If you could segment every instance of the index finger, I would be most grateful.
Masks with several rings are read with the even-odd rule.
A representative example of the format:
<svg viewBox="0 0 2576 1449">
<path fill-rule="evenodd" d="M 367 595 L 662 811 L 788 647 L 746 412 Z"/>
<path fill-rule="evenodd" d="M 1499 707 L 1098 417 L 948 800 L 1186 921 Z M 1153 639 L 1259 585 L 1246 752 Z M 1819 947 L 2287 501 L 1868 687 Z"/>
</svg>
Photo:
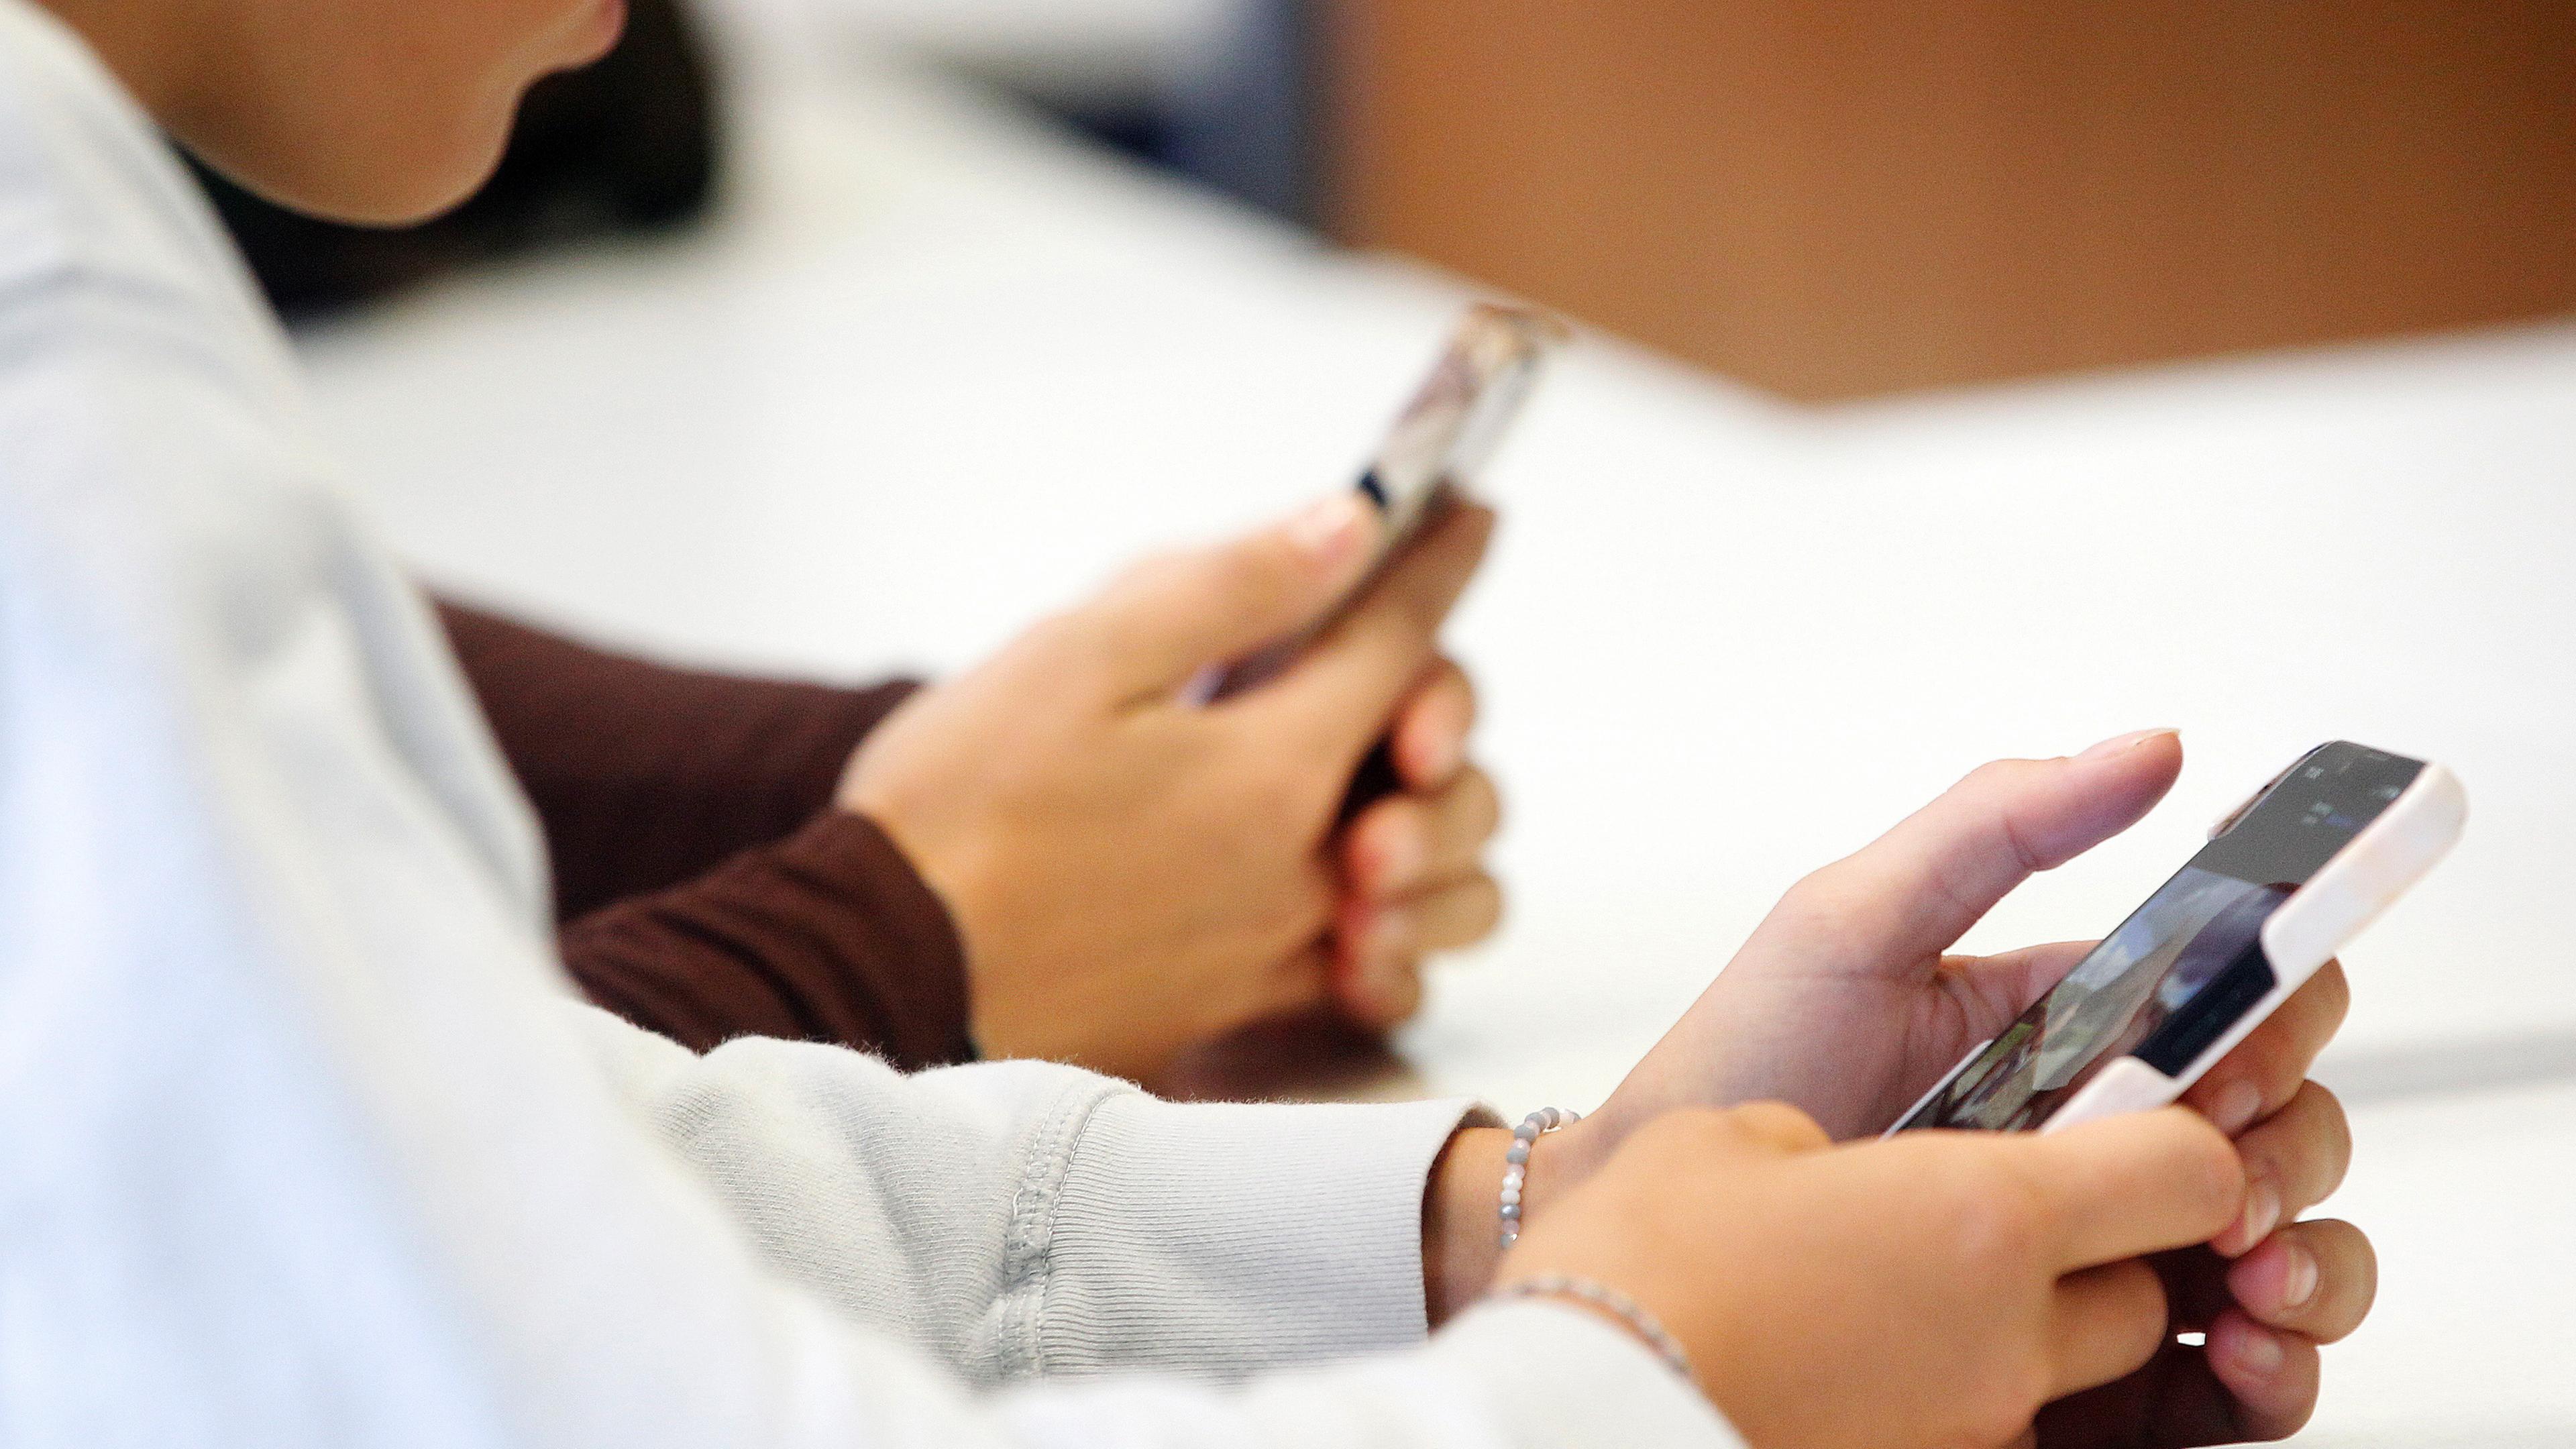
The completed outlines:
<svg viewBox="0 0 2576 1449">
<path fill-rule="evenodd" d="M 1229 707 L 1268 713 L 1354 760 L 1384 733 L 1397 706 L 1434 658 L 1437 633 L 1481 562 L 1492 532 L 1495 514 L 1481 505 L 1463 504 L 1454 507 L 1392 562 L 1359 603 L 1268 688 L 1242 696 Z"/>
<path fill-rule="evenodd" d="M 2059 1133 L 2008 1137 L 1998 1144 L 2010 1150 L 2037 1197 L 2061 1273 L 2205 1242 L 2227 1228 L 2239 1214 L 2246 1185 L 2244 1166 L 2232 1144 L 2200 1115 L 2180 1106 L 2104 1119 Z"/>
</svg>

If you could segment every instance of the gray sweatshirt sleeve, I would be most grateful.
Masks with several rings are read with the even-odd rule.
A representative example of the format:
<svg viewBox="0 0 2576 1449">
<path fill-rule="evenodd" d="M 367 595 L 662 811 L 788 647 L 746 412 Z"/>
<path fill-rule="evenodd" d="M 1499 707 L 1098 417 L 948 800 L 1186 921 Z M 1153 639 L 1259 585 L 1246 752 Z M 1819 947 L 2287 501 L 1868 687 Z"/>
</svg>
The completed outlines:
<svg viewBox="0 0 2576 1449">
<path fill-rule="evenodd" d="M 1042 1062 L 992 1063 L 903 1076 L 873 1057 L 829 1046 L 743 1038 L 701 1058 L 593 1008 L 574 1008 L 617 1091 L 749 1229 L 769 1266 L 827 1299 L 841 1314 L 914 1342 L 978 1385 L 1149 1368 L 1220 1379 L 1419 1342 L 1424 1333 L 1420 1205 L 1431 1164 L 1471 1104 L 1320 1106 L 1167 1103 L 1112 1079 Z"/>
<path fill-rule="evenodd" d="M 1461 1102 L 1379 1106 L 1177 1104 L 1072 1068 L 1033 1062 L 985 1064 L 903 1076 L 871 1057 L 828 1046 L 745 1038 L 700 1058 L 590 1006 L 572 1007 L 616 1090 L 748 1228 L 766 1267 L 819 1295 L 849 1325 L 902 1341 L 997 1394 L 957 1429 L 1032 1444 L 1738 1445 L 1717 1412 L 1625 1333 L 1586 1313 L 1542 1301 L 1482 1306 L 1426 1339 L 1419 1208 L 1434 1157 L 1472 1107 Z"/>
</svg>

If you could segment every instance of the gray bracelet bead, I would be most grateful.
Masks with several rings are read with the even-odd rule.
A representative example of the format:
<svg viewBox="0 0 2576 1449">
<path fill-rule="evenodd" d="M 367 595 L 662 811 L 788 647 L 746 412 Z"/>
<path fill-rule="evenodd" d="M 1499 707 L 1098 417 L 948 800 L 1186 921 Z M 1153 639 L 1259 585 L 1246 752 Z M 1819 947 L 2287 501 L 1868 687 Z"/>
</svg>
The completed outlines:
<svg viewBox="0 0 2576 1449">
<path fill-rule="evenodd" d="M 1526 1179 L 1526 1170 L 1535 1141 L 1540 1136 L 1581 1120 L 1578 1113 L 1549 1106 L 1531 1113 L 1513 1130 L 1513 1144 L 1506 1150 L 1499 1209 L 1501 1248 L 1508 1249 L 1515 1243 L 1520 1232 L 1521 1206 Z"/>
</svg>

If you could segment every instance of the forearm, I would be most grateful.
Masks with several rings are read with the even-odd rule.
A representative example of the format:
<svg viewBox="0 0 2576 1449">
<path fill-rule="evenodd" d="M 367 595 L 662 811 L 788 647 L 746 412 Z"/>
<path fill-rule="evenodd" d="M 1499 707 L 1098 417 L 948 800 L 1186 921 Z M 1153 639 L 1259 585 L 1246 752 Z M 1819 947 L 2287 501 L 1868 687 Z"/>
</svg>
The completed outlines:
<svg viewBox="0 0 2576 1449">
<path fill-rule="evenodd" d="M 1265 1449 L 1348 1444 L 1414 1449 L 1742 1449 L 1742 1443 L 1706 1400 L 1621 1330 L 1561 1304 L 1523 1303 L 1477 1310 L 1421 1346 L 1311 1373 L 1265 1377 L 1228 1390 L 1150 1377 L 1087 1385 L 1044 1384 L 995 1397 L 992 1411 L 1016 1443 L 1205 1445 Z"/>
<path fill-rule="evenodd" d="M 552 859 L 558 917 L 570 920 L 612 902 L 688 881 L 745 849 L 778 840 L 826 809 L 856 744 L 914 688 L 903 680 L 859 690 L 678 668 L 613 653 L 452 601 L 440 600 L 436 610 L 445 635 L 509 764 L 540 816 Z"/>
<path fill-rule="evenodd" d="M 1417 1343 L 1425 1332 L 1422 1218 L 1432 1167 L 1466 1105 L 1308 1106 L 1166 1103 L 1119 1082 L 1047 1063 L 1005 1062 L 904 1076 L 854 1053 L 753 1038 L 698 1056 L 588 1010 L 579 1016 L 617 1094 L 751 1230 L 772 1269 L 828 1297 L 845 1316 L 906 1338 L 980 1384 L 1147 1369 L 1223 1379 Z"/>
</svg>

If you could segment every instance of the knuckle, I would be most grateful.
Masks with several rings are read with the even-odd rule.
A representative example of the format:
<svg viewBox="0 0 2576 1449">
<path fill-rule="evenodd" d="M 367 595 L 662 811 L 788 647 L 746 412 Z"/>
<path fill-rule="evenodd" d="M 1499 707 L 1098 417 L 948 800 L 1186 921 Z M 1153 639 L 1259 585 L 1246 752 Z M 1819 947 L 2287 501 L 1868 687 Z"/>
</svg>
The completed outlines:
<svg viewBox="0 0 2576 1449">
<path fill-rule="evenodd" d="M 1970 770 L 1958 783 L 1958 789 L 1983 790 L 2010 783 L 2015 768 L 2024 762 L 2013 759 L 1994 759 L 1982 763 Z"/>
<path fill-rule="evenodd" d="M 1729 1110 L 1693 1108 L 1663 1112 L 1630 1135 L 1630 1144 L 1648 1156 L 1659 1160 L 1669 1157 L 1689 1161 L 1738 1145 L 1741 1135 Z"/>
<path fill-rule="evenodd" d="M 1264 535 L 1221 571 L 1222 579 L 1243 600 L 1263 600 L 1301 587 L 1315 572 L 1307 554 L 1287 538 L 1276 533 Z"/>
<path fill-rule="evenodd" d="M 2043 850 L 2027 837 L 2012 809 L 2012 802 L 2028 794 L 2034 775 L 2047 767 L 2041 762 L 2024 759 L 2001 759 L 1980 766 L 1965 777 L 1952 793 L 1975 805 L 1979 844 L 1983 849 L 2007 851 L 2026 872 L 2044 871 L 2062 863 L 2062 853 Z"/>
<path fill-rule="evenodd" d="M 1866 945 L 1856 927 L 1844 863 L 1838 861 L 1811 872 L 1790 885 L 1765 922 L 1787 932 L 1804 952 L 1820 960 L 1840 960 L 1859 952 Z"/>
<path fill-rule="evenodd" d="M 1042 616 L 1019 636 L 1018 645 L 1023 649 L 1051 652 L 1077 647 L 1086 636 L 1100 632 L 1099 620 L 1103 610 L 1096 606 L 1079 606 L 1052 611 Z"/>
<path fill-rule="evenodd" d="M 2194 1223 L 2214 1237 L 2233 1223 L 2243 1208 L 2247 1178 L 2246 1165 L 2233 1144 L 2195 1117 L 2191 1120 L 2206 1129 L 2193 1135 L 2191 1150 L 2178 1154 L 2168 1183 Z"/>
<path fill-rule="evenodd" d="M 2163 1343 L 2171 1325 L 2172 1303 L 2161 1276 L 2143 1260 L 2132 1260 L 2114 1265 L 2107 1271 L 2123 1299 L 2112 1330 L 2120 1336 L 2111 1346 L 2111 1358 L 2125 1373 L 2145 1364 Z"/>
<path fill-rule="evenodd" d="M 2053 1363 L 2035 1339 L 2013 1351 L 1997 1354 L 1984 1384 L 1968 1410 L 1968 1443 L 1980 1445 L 2008 1444 L 2016 1441 L 2045 1403 L 2054 1378 Z"/>
<path fill-rule="evenodd" d="M 1112 673 L 1122 634 L 1115 616 L 1096 608 L 1078 608 L 1060 611 L 1044 617 L 1022 635 L 1018 647 L 1026 652 L 1025 658 L 1043 661 L 1048 674 L 1058 678 L 1068 677 L 1092 683 Z"/>
<path fill-rule="evenodd" d="M 1191 608 L 1223 619 L 1263 610 L 1298 578 L 1298 559 L 1294 546 L 1283 537 L 1267 534 L 1211 549 L 1164 549 L 1148 554 L 1130 568 L 1116 591 L 1126 597 Z"/>
<path fill-rule="evenodd" d="M 1287 830 L 1300 829 L 1321 808 L 1315 803 L 1318 792 L 1309 775 L 1295 760 L 1273 755 L 1246 765 L 1240 780 L 1241 799 L 1250 819 L 1273 822 Z"/>
<path fill-rule="evenodd" d="M 1116 575 L 1105 597 L 1116 599 L 1131 599 L 1161 595 L 1178 583 L 1187 566 L 1187 556 L 1177 550 L 1164 548 L 1154 550 L 1139 557 Z"/>
<path fill-rule="evenodd" d="M 1229 620 L 1267 611 L 1271 601 L 1281 590 L 1281 572 L 1271 560 L 1272 546 L 1264 545 L 1228 560 L 1229 566 L 1213 570 L 1195 586 L 1204 595 L 1198 605 L 1217 618 Z"/>
<path fill-rule="evenodd" d="M 2047 1401 L 2056 1377 L 2054 1359 L 2044 1342 L 2034 1341 L 2013 1358 L 2002 1383 L 2003 1407 L 2007 1415 L 2006 1434 L 2017 1434 Z"/>
<path fill-rule="evenodd" d="M 1953 1170 L 1934 1185 L 1951 1239 L 1957 1246 L 1961 1261 L 1980 1277 L 2006 1282 L 2018 1280 L 2042 1259 L 2047 1224 L 2046 1195 L 2039 1183 L 2025 1171 L 2002 1165 L 2007 1159 L 1987 1156 L 1988 1170 Z"/>
<path fill-rule="evenodd" d="M 1756 1139 L 1788 1151 L 1808 1151 L 1829 1145 L 1831 1139 L 1807 1112 L 1785 1102 L 1759 1101 L 1734 1108 L 1737 1128 Z"/>
<path fill-rule="evenodd" d="M 2021 784 L 2038 765 L 2035 761 L 2017 758 L 2002 758 L 1988 761 L 1976 767 L 1961 779 L 1955 789 L 1980 796 L 2008 793 Z"/>
</svg>

